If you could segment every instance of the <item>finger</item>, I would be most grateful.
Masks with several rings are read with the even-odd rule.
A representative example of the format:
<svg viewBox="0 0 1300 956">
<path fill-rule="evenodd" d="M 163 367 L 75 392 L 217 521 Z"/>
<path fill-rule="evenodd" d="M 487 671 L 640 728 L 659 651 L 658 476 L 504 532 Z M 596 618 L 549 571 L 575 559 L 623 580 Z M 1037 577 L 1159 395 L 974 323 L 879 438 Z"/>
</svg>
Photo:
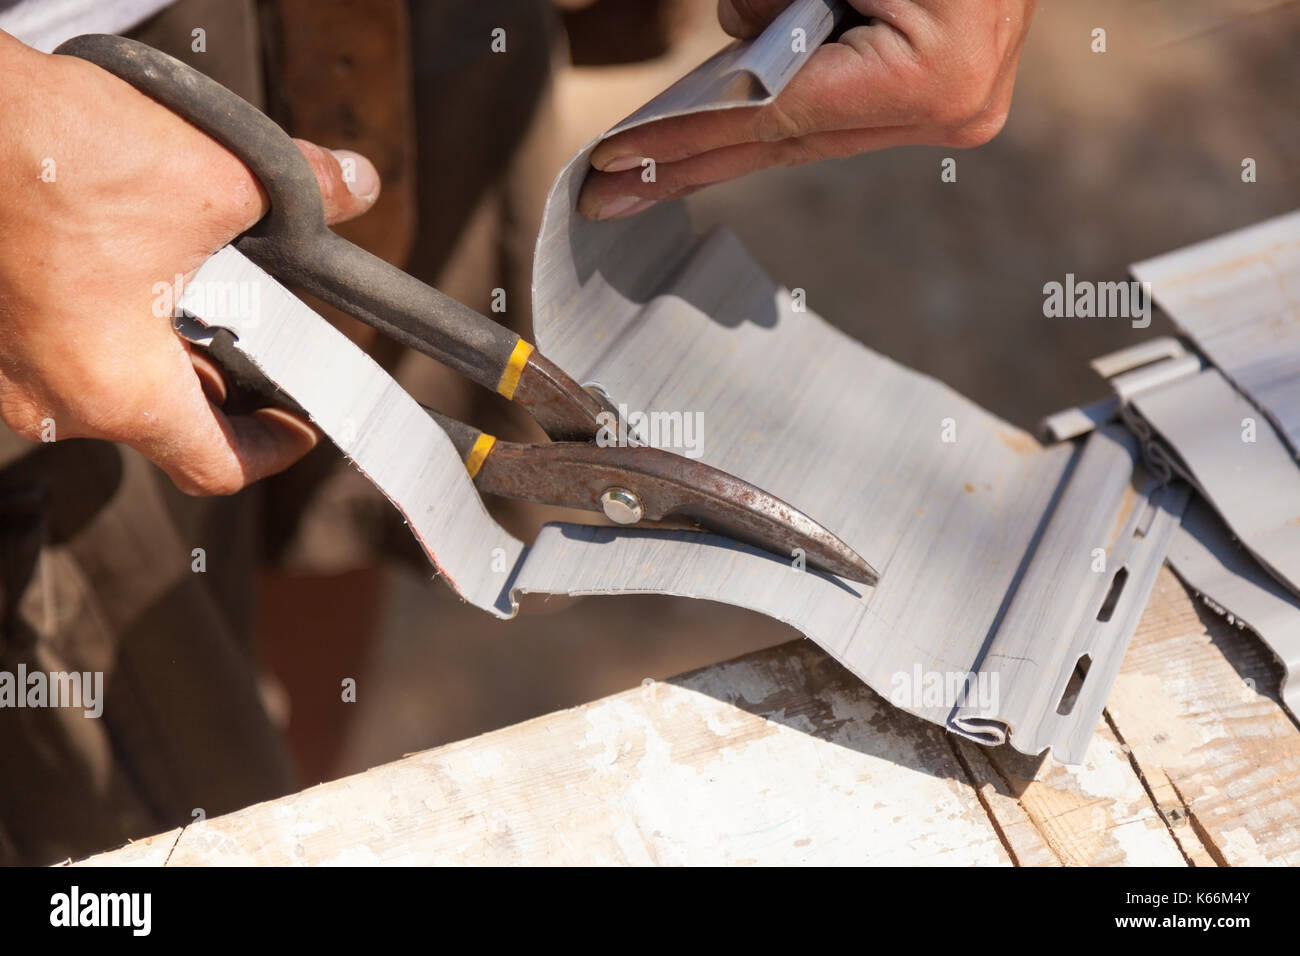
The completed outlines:
<svg viewBox="0 0 1300 956">
<path fill-rule="evenodd" d="M 599 144 L 591 155 L 591 166 L 609 173 L 641 168 L 646 157 L 658 164 L 671 163 L 712 150 L 749 142 L 773 142 L 824 130 L 896 125 L 907 120 L 909 98 L 899 78 L 886 65 L 887 46 L 898 44 L 896 31 L 884 25 L 853 28 L 844 35 L 844 42 L 827 44 L 816 50 L 775 101 L 765 106 L 724 109 L 673 117 L 620 133 Z"/>
<path fill-rule="evenodd" d="M 783 10 L 790 5 L 791 0 L 718 0 L 718 20 L 723 29 L 730 35 L 738 38 L 747 39 L 756 36 Z"/>
<path fill-rule="evenodd" d="M 822 159 L 843 157 L 866 151 L 922 142 L 938 136 L 938 132 L 900 126 L 855 130 L 830 131 L 773 143 L 744 143 L 710 151 L 670 164 L 657 166 L 655 182 L 645 183 L 637 170 L 615 173 L 590 172 L 579 200 L 578 212 L 586 218 L 600 220 L 623 218 L 639 213 L 655 202 L 677 199 L 702 187 L 764 169 L 797 165 Z"/>
<path fill-rule="evenodd" d="M 143 433 L 134 428 L 127 442 L 162 468 L 182 491 L 197 495 L 231 494 L 258 480 L 291 466 L 318 443 L 320 435 L 310 424 L 282 409 L 261 409 L 247 416 L 227 416 L 207 399 L 185 351 L 178 346 L 175 365 L 163 376 L 149 419 L 153 426 Z"/>
<path fill-rule="evenodd" d="M 213 426 L 203 445 L 172 446 L 162 455 L 150 455 L 182 491 L 192 495 L 229 495 L 261 479 L 284 470 L 305 456 L 319 441 L 319 434 L 310 424 L 279 408 L 260 409 L 246 416 L 228 416 L 209 405 Z M 149 449 L 142 446 L 141 451 L 149 456 Z"/>
<path fill-rule="evenodd" d="M 326 221 L 330 223 L 342 222 L 355 218 L 368 210 L 375 203 L 380 191 L 380 178 L 373 164 L 363 156 L 350 150 L 331 151 L 304 140 L 294 140 L 316 174 L 324 202 Z"/>
</svg>

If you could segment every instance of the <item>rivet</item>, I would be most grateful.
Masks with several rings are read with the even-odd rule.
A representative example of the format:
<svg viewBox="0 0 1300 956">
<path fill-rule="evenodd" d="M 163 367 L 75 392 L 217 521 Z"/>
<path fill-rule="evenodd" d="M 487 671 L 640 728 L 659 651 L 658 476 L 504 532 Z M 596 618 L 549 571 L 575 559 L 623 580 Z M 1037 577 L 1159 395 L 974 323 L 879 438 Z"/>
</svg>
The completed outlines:
<svg viewBox="0 0 1300 956">
<path fill-rule="evenodd" d="M 604 513 L 608 519 L 616 523 L 627 525 L 634 524 L 641 520 L 644 514 L 644 508 L 638 496 L 629 490 L 618 488 L 609 488 L 601 494 L 600 500 Z"/>
</svg>

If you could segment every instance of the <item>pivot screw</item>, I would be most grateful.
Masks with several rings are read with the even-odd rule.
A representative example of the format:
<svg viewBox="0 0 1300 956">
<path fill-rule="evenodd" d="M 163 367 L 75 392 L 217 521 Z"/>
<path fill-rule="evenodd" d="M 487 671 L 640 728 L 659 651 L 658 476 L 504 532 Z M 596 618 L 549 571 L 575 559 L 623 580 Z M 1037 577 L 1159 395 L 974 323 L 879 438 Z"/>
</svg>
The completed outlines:
<svg viewBox="0 0 1300 956">
<path fill-rule="evenodd" d="M 604 513 L 608 519 L 616 523 L 627 525 L 634 524 L 641 520 L 644 514 L 644 508 L 638 496 L 629 490 L 618 488 L 609 488 L 601 494 L 600 500 Z"/>
</svg>

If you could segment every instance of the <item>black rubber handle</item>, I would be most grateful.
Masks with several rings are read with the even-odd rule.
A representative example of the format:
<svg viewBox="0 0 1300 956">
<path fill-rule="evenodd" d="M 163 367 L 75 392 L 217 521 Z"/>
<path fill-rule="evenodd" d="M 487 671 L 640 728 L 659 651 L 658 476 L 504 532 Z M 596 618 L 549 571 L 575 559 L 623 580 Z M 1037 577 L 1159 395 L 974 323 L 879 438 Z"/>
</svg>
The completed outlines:
<svg viewBox="0 0 1300 956">
<path fill-rule="evenodd" d="M 490 389 L 496 390 L 520 339 L 517 334 L 340 237 L 327 228 L 319 186 L 310 165 L 287 134 L 266 115 L 233 92 L 189 66 L 142 43 L 118 36 L 90 34 L 67 40 L 54 52 L 85 59 L 135 86 L 221 143 L 247 165 L 268 193 L 271 208 L 265 218 L 233 243 L 240 252 L 282 281 L 316 295 L 400 343 L 432 357 Z"/>
</svg>

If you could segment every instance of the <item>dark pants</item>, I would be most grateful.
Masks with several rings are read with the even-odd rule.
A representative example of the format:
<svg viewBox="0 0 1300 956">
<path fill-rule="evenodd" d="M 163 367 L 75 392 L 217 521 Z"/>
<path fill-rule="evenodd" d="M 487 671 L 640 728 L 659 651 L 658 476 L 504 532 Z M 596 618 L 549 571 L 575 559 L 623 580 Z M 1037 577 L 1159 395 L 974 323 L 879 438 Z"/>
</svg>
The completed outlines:
<svg viewBox="0 0 1300 956">
<path fill-rule="evenodd" d="M 77 708 L 0 708 L 0 862 L 46 863 L 98 850 L 193 820 L 195 809 L 209 816 L 283 794 L 294 787 L 284 744 L 261 703 L 251 650 L 257 547 L 257 490 L 221 500 L 181 496 L 159 470 L 126 447 L 85 439 L 33 446 L 0 427 L 0 559 L 0 672 L 103 672 L 103 715 L 95 720 Z M 169 52 L 189 49 L 191 23 L 203 22 L 212 56 L 203 69 L 249 98 L 261 97 L 252 4 L 203 2 L 178 5 L 142 27 L 138 37 Z"/>
<path fill-rule="evenodd" d="M 288 474 L 227 499 L 193 499 L 178 493 L 163 474 L 128 448 L 85 439 L 33 446 L 0 427 L 0 672 L 102 672 L 104 713 L 96 720 L 73 708 L 0 708 L 0 863 L 47 863 L 81 856 L 186 823 L 284 794 L 296 788 L 282 736 L 262 704 L 253 653 L 254 589 L 259 565 L 270 555 L 301 554 L 304 523 L 312 542 L 354 537 L 356 546 L 334 548 L 358 561 L 386 553 L 385 542 L 410 543 L 393 511 L 326 446 Z M 547 79 L 550 23 L 544 0 L 482 3 L 413 2 L 410 14 L 417 91 L 413 109 L 421 156 L 417 258 L 412 270 L 433 281 L 480 198 L 500 181 Z M 275 69 L 276 0 L 261 5 L 270 33 L 261 30 L 252 0 L 183 0 L 140 28 L 137 37 L 182 58 L 254 101 L 284 107 Z M 533 55 L 488 62 L 486 41 L 472 47 L 483 55 L 469 58 L 463 36 L 481 36 L 502 23 Z M 295 133 L 317 136 L 308 117 L 295 125 L 292 109 L 276 115 Z M 190 49 L 191 29 L 205 27 L 207 51 L 198 56 Z M 503 280 L 482 274 L 484 295 Z M 347 121 L 348 105 L 341 93 L 335 110 Z M 272 94 L 263 98 L 264 55 Z M 325 146 L 354 145 L 342 134 Z M 333 483 L 351 491 L 320 493 Z M 514 313 L 527 315 L 524 296 Z"/>
</svg>

